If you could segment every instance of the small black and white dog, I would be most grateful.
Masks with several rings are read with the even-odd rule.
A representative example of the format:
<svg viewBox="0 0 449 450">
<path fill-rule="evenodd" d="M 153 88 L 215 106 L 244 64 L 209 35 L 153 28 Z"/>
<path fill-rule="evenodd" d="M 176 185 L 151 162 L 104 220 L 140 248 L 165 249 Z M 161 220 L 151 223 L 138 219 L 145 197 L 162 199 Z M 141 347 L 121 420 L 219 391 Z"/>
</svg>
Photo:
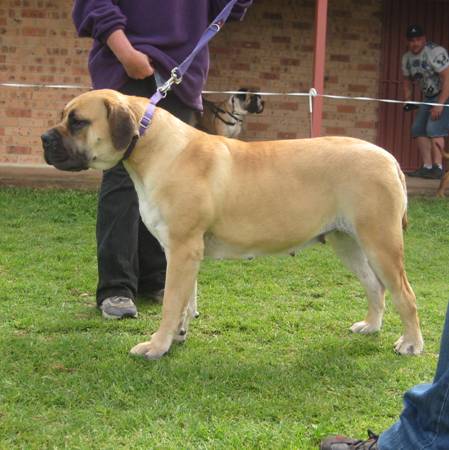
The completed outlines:
<svg viewBox="0 0 449 450">
<path fill-rule="evenodd" d="M 248 89 L 242 88 L 238 90 L 242 94 L 234 94 L 230 96 L 228 100 L 220 103 L 214 103 L 203 98 L 203 106 L 204 110 L 202 115 L 198 117 L 197 129 L 198 128 L 211 134 L 226 136 L 224 137 L 236 138 L 241 134 L 244 117 L 249 113 L 254 113 L 259 114 L 263 112 L 265 103 L 260 95 L 256 94 L 248 94 Z"/>
</svg>

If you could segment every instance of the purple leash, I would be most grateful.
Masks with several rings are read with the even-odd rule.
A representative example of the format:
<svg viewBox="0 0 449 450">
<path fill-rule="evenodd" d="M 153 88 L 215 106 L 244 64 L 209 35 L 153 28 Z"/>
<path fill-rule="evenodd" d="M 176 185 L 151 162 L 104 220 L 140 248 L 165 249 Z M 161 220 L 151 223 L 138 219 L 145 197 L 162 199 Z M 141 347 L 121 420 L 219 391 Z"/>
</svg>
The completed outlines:
<svg viewBox="0 0 449 450">
<path fill-rule="evenodd" d="M 198 53 L 220 30 L 229 16 L 233 7 L 238 0 L 230 0 L 228 4 L 223 9 L 205 31 L 198 42 L 196 46 L 187 58 L 178 66 L 172 69 L 170 78 L 161 86 L 157 89 L 156 93 L 152 96 L 139 125 L 139 136 L 143 136 L 149 126 L 150 126 L 157 103 L 162 99 L 166 97 L 167 93 L 173 84 L 180 84 L 185 73 Z M 131 152 L 126 151 L 125 160 Z"/>
</svg>

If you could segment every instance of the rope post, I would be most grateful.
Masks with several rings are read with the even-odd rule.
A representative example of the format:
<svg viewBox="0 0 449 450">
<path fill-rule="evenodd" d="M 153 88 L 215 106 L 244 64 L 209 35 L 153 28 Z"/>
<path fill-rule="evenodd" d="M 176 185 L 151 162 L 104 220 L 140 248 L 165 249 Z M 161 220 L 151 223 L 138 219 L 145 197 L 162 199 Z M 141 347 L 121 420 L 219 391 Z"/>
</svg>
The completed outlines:
<svg viewBox="0 0 449 450">
<path fill-rule="evenodd" d="M 309 119 L 310 133 L 310 137 L 314 137 L 313 132 L 313 122 L 314 124 L 313 115 L 313 108 L 314 98 L 316 98 L 317 94 L 317 92 L 315 88 L 311 88 L 309 91 Z"/>
<path fill-rule="evenodd" d="M 315 44 L 314 61 L 313 84 L 318 94 L 324 94 L 324 74 L 326 50 L 327 15 L 328 5 L 328 0 L 316 0 L 315 25 Z M 321 127 L 323 104 L 323 97 L 318 95 L 313 98 L 314 104 L 312 118 L 312 137 L 320 136 L 321 132 Z"/>
</svg>

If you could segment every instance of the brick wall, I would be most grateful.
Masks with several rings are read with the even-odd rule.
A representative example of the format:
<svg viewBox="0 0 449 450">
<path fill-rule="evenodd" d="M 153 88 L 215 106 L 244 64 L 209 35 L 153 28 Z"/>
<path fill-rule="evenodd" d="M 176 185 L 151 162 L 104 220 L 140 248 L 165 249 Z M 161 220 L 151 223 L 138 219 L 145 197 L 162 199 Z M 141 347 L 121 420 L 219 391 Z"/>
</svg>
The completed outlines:
<svg viewBox="0 0 449 450">
<path fill-rule="evenodd" d="M 211 45 L 212 61 L 207 88 L 213 90 L 232 90 L 245 87 L 274 92 L 307 92 L 311 86 L 313 57 L 313 32 L 315 8 L 315 0 L 256 0 L 244 22 L 227 24 Z M 72 1 L 68 0 L 0 0 L 0 82 L 90 85 L 86 64 L 90 41 L 76 38 L 70 15 Z M 379 74 L 382 0 L 340 0 L 330 3 L 327 48 L 325 89 L 327 93 L 350 95 L 377 96 Z M 82 89 L 14 88 L 0 86 L 0 163 L 25 164 L 43 164 L 39 137 L 42 131 L 56 122 L 63 106 L 69 99 L 81 93 Z M 248 118 L 243 139 L 282 139 L 309 136 L 308 98 L 304 97 L 284 97 L 266 97 L 265 113 Z M 378 104 L 345 100 L 325 100 L 323 133 L 356 136 L 372 141 L 376 140 L 377 114 Z M 223 96 L 218 95 L 209 98 L 219 101 Z"/>
</svg>

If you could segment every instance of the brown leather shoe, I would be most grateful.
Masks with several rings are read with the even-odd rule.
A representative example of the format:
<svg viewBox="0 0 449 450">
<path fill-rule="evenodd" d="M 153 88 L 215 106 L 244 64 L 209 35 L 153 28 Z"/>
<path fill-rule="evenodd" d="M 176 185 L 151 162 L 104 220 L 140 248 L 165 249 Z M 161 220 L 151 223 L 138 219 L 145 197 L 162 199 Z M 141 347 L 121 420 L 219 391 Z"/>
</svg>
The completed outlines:
<svg viewBox="0 0 449 450">
<path fill-rule="evenodd" d="M 354 439 L 344 436 L 332 436 L 327 438 L 321 442 L 320 446 L 320 450 L 378 450 L 377 442 L 379 437 L 370 430 L 368 430 L 368 439 L 363 441 Z"/>
</svg>

